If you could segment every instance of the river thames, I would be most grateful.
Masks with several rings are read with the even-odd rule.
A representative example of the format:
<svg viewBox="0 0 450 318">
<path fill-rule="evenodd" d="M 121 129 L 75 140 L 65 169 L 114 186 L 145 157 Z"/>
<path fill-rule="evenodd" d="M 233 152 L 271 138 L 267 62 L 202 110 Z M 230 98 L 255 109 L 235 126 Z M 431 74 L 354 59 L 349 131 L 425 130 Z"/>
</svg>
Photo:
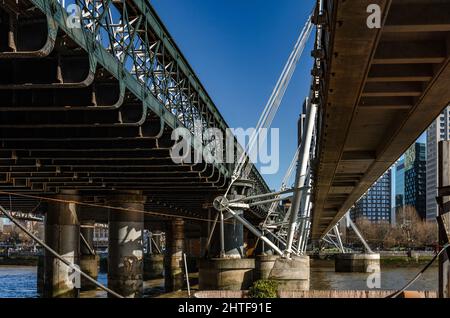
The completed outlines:
<svg viewBox="0 0 450 318">
<path fill-rule="evenodd" d="M 36 267 L 28 266 L 0 266 L 0 298 L 33 298 L 38 297 L 36 286 Z M 368 290 L 367 281 L 369 274 L 363 273 L 336 273 L 333 266 L 313 266 L 311 269 L 311 290 Z M 387 266 L 383 267 L 380 275 L 381 289 L 393 290 L 402 288 L 407 283 L 423 268 L 420 266 L 410 266 L 402 267 Z M 431 267 L 418 281 L 409 288 L 411 290 L 437 290 L 438 282 L 438 274 L 437 267 Z M 103 284 L 107 284 L 107 273 L 100 273 L 98 280 Z"/>
</svg>

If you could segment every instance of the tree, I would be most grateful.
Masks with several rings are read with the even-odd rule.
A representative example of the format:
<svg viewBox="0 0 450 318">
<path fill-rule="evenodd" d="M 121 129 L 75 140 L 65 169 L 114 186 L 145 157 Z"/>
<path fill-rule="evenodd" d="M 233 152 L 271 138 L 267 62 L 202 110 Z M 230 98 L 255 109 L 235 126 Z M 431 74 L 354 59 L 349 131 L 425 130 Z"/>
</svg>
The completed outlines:
<svg viewBox="0 0 450 318">
<path fill-rule="evenodd" d="M 379 248 L 381 249 L 399 247 L 414 248 L 422 248 L 435 245 L 437 241 L 437 223 L 423 221 L 413 206 L 407 206 L 397 212 L 396 225 L 392 226 L 386 221 L 375 223 L 365 218 L 360 218 L 356 220 L 357 226 L 368 243 L 373 248 Z M 355 234 L 350 234 L 347 241 L 360 245 L 359 240 Z"/>
</svg>

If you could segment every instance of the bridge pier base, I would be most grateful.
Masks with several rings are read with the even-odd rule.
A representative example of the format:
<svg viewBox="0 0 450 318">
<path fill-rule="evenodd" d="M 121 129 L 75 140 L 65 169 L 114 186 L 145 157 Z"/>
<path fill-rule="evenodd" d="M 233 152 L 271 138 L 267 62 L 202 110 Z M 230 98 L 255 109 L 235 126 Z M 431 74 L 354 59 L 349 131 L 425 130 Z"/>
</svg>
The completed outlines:
<svg viewBox="0 0 450 318">
<path fill-rule="evenodd" d="M 80 269 L 91 277 L 97 280 L 99 268 L 99 256 L 91 253 L 94 251 L 94 235 L 95 221 L 86 221 L 81 224 L 80 229 L 80 233 L 86 241 L 85 243 L 80 235 L 81 242 L 80 243 Z M 98 287 L 84 277 L 81 277 L 81 290 L 92 290 Z M 89 247 L 85 245 L 87 243 Z"/>
<path fill-rule="evenodd" d="M 164 277 L 164 255 L 160 254 L 147 254 L 144 258 L 144 275 L 143 273 L 144 280 L 147 280 Z"/>
<path fill-rule="evenodd" d="M 45 256 L 43 255 L 38 255 L 37 270 L 37 292 L 40 298 L 44 296 L 45 272 L 45 268 L 44 266 L 45 260 Z"/>
<path fill-rule="evenodd" d="M 199 261 L 199 290 L 244 290 L 249 288 L 253 282 L 253 273 L 255 266 L 255 259 L 245 258 L 241 259 L 231 258 L 214 258 L 210 259 L 203 259 Z"/>
<path fill-rule="evenodd" d="M 223 224 L 223 234 L 224 238 L 223 251 L 220 242 L 220 234 L 221 230 L 216 230 L 217 234 L 211 249 L 212 254 L 220 257 L 199 260 L 199 290 L 246 290 L 251 286 L 254 280 L 255 259 L 245 258 L 244 251 L 244 230 L 243 225 L 233 218 L 227 218 L 227 222 Z M 244 211 L 235 211 L 240 215 Z M 227 213 L 225 216 L 228 217 Z"/>
<path fill-rule="evenodd" d="M 80 244 L 79 229 L 79 224 L 77 212 L 78 207 L 75 203 L 55 202 L 49 202 L 47 212 L 45 219 L 45 242 L 66 260 L 76 265 L 79 265 L 79 248 Z M 79 275 L 71 268 L 45 250 L 44 269 L 44 288 L 43 296 L 46 298 L 70 298 L 79 297 Z M 80 201 L 75 192 L 67 191 L 55 197 L 60 200 Z"/>
<path fill-rule="evenodd" d="M 143 244 L 144 214 L 139 212 L 110 209 L 109 214 L 109 234 L 108 277 L 108 287 L 123 296 L 128 298 L 141 297 L 143 292 Z M 117 194 L 108 198 L 108 203 L 112 206 L 133 210 L 144 210 L 145 197 L 138 191 Z"/>
<path fill-rule="evenodd" d="M 301 255 L 303 256 L 295 256 L 291 259 L 281 258 L 276 259 L 272 269 L 268 278 L 278 282 L 278 289 L 283 291 L 290 290 L 309 290 L 310 284 L 310 263 L 309 256 Z"/>
<path fill-rule="evenodd" d="M 268 279 L 276 261 L 279 257 L 278 255 L 257 255 L 255 259 L 255 266 L 254 279 L 257 280 L 264 279 Z"/>
<path fill-rule="evenodd" d="M 166 232 L 166 251 L 164 259 L 165 290 L 168 292 L 179 290 L 183 288 L 184 284 L 183 268 L 184 268 L 183 256 L 185 235 L 184 234 L 184 219 L 178 218 L 168 224 Z"/>
<path fill-rule="evenodd" d="M 375 253 L 373 254 L 362 254 L 347 253 L 343 254 L 335 254 L 335 272 L 361 272 L 365 273 L 380 272 L 380 254 Z"/>
</svg>

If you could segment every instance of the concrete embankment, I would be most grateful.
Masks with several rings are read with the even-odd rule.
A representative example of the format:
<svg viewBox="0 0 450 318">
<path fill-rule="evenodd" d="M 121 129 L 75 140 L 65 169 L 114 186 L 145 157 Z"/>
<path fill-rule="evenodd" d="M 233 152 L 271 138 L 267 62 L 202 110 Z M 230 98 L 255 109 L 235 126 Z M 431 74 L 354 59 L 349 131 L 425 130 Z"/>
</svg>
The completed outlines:
<svg viewBox="0 0 450 318">
<path fill-rule="evenodd" d="M 386 253 L 380 253 L 380 265 L 383 266 L 395 267 L 400 266 L 418 266 L 425 265 L 430 262 L 434 255 L 428 254 L 412 254 L 412 258 L 402 254 Z M 327 254 L 325 255 L 310 255 L 311 259 L 311 266 L 320 266 L 325 267 L 330 266 L 334 266 L 334 262 L 335 254 Z M 434 261 L 433 266 L 437 266 L 438 262 Z"/>
</svg>

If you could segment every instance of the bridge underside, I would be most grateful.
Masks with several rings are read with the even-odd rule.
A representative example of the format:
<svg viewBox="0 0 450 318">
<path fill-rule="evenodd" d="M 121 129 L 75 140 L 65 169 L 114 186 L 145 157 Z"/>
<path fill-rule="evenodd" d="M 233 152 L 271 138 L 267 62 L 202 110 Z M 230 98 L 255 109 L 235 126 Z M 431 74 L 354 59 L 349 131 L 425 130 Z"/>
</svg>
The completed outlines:
<svg viewBox="0 0 450 318">
<path fill-rule="evenodd" d="M 174 164 L 169 152 L 174 143 L 171 139 L 172 127 L 145 105 L 124 83 L 113 75 L 60 28 L 52 29 L 47 17 L 28 1 L 4 1 L 0 7 L 0 204 L 25 213 L 45 211 L 45 201 L 35 197 L 55 195 L 65 190 L 77 190 L 83 202 L 105 205 L 108 197 L 122 191 L 139 191 L 146 197 L 145 210 L 153 212 L 203 219 L 207 217 L 204 206 L 223 192 L 228 182 L 227 166 L 203 163 L 195 164 Z M 108 222 L 107 210 L 91 210 L 80 217 L 103 222 Z M 158 63 L 175 65 L 171 55 L 167 52 L 157 55 Z M 150 214 L 145 214 L 147 223 L 163 220 L 167 217 Z M 8 192 L 24 195 L 11 197 Z M 133 7 L 128 7 L 130 18 Z M 267 187 L 259 182 L 256 187 Z"/>
<path fill-rule="evenodd" d="M 450 2 L 440 0 L 382 0 L 344 1 L 325 1 L 329 27 L 324 38 L 326 61 L 322 91 L 325 97 L 321 116 L 322 122 L 320 127 L 319 154 L 315 183 L 312 239 L 318 239 L 325 235 L 369 188 L 401 155 L 421 134 L 450 102 Z M 367 7 L 375 3 L 381 6 L 383 17 L 383 26 L 379 29 L 370 29 L 367 25 Z"/>
</svg>

